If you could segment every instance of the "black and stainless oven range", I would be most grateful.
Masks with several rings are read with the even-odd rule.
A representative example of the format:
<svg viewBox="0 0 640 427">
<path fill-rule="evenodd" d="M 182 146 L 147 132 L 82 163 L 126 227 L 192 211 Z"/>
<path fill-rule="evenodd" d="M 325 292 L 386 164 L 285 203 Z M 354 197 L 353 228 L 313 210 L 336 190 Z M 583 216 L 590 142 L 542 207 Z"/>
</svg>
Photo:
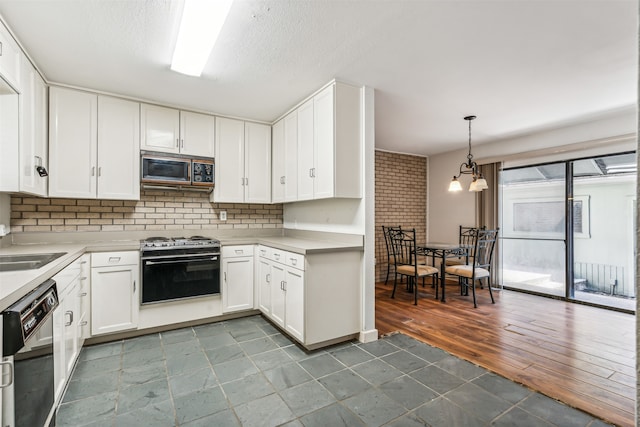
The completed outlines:
<svg viewBox="0 0 640 427">
<path fill-rule="evenodd" d="M 2 385 L 3 390 L 2 401 L 2 427 L 33 427 L 49 426 L 55 424 L 54 406 L 54 394 L 53 313 L 59 303 L 55 281 L 47 280 L 30 293 L 2 312 Z"/>
<path fill-rule="evenodd" d="M 141 241 L 141 258 L 142 280 L 141 305 L 220 294 L 220 244 L 217 240 L 199 236 L 193 236 L 189 238 L 176 238 L 154 237 Z"/>
</svg>

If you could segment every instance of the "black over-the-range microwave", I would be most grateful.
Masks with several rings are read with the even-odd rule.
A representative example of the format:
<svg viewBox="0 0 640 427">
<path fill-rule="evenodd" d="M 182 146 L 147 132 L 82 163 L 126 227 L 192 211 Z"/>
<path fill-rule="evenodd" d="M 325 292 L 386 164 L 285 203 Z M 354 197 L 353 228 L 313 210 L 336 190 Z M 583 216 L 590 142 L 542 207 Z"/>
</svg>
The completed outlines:
<svg viewBox="0 0 640 427">
<path fill-rule="evenodd" d="M 210 158 L 203 158 L 164 154 L 164 153 L 143 152 L 141 156 L 141 184 L 145 185 L 190 187 L 202 189 L 212 189 L 214 185 L 214 160 Z"/>
</svg>

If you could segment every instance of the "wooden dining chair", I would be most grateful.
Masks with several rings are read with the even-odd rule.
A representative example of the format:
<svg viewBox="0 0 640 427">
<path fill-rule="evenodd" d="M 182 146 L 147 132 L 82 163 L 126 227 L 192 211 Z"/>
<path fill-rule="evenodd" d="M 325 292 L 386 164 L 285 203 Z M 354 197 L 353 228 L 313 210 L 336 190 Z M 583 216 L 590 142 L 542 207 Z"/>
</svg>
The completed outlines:
<svg viewBox="0 0 640 427">
<path fill-rule="evenodd" d="M 450 265 L 445 268 L 445 273 L 459 277 L 461 286 L 461 294 L 468 295 L 468 289 L 471 288 L 473 296 L 474 307 L 477 307 L 475 288 L 476 282 L 481 283 L 482 279 L 487 278 L 487 282 L 492 303 L 495 303 L 490 282 L 490 272 L 493 253 L 497 239 L 498 229 L 493 230 L 477 229 L 473 248 L 467 253 L 467 263 L 460 265 Z"/>
<path fill-rule="evenodd" d="M 387 272 L 385 280 L 385 286 L 388 282 L 390 271 L 392 264 L 395 269 L 395 259 L 393 254 L 393 250 L 391 240 L 391 235 L 400 231 L 401 231 L 401 226 L 393 227 L 385 227 L 383 224 L 382 230 L 385 242 L 385 246 L 387 254 Z"/>
<path fill-rule="evenodd" d="M 414 228 L 410 230 L 400 230 L 395 233 L 390 233 L 390 240 L 393 251 L 395 263 L 395 276 L 394 285 L 391 298 L 395 297 L 398 275 L 406 276 L 409 290 L 412 290 L 414 294 L 414 304 L 417 305 L 418 289 L 417 282 L 420 277 L 432 276 L 433 286 L 436 291 L 436 299 L 438 296 L 438 284 L 439 270 L 435 267 L 419 263 L 417 253 L 416 232 Z"/>
</svg>

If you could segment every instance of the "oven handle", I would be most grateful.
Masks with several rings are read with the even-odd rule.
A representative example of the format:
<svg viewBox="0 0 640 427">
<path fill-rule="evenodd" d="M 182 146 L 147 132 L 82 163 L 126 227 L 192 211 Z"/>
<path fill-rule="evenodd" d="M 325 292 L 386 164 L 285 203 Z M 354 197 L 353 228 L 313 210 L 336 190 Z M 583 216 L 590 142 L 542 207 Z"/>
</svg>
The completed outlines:
<svg viewBox="0 0 640 427">
<path fill-rule="evenodd" d="M 185 262 L 184 258 L 180 260 L 176 260 L 170 261 L 172 260 L 162 261 L 146 261 L 145 265 L 153 265 L 170 264 L 183 263 Z M 219 260 L 217 256 L 215 256 L 210 258 L 204 259 L 194 259 L 186 260 L 189 262 L 206 262 Z"/>
<path fill-rule="evenodd" d="M 10 366 L 9 367 L 9 382 L 0 384 L 0 389 L 3 388 L 9 387 L 13 382 L 14 376 L 13 365 L 12 361 L 3 361 L 1 362 L 0 363 L 0 367 L 1 365 L 0 372 L 2 373 L 1 377 L 4 377 L 4 365 Z"/>
<path fill-rule="evenodd" d="M 142 260 L 169 259 L 168 258 L 174 259 L 177 258 L 190 258 L 204 256 L 212 256 L 216 257 L 220 256 L 220 253 L 191 253 L 193 254 L 175 255 L 153 256 L 141 257 Z"/>
</svg>

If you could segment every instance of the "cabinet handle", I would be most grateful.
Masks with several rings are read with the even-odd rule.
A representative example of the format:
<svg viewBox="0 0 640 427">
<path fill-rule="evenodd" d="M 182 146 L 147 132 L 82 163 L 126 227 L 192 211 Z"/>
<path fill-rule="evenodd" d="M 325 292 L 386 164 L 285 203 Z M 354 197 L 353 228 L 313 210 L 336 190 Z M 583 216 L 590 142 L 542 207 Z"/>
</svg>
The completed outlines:
<svg viewBox="0 0 640 427">
<path fill-rule="evenodd" d="M 179 142 L 179 138 L 177 138 L 176 141 L 176 148 L 179 148 L 180 147 Z"/>
<path fill-rule="evenodd" d="M 82 292 L 84 293 L 79 294 L 79 297 L 83 297 L 87 296 L 87 292 Z"/>
<path fill-rule="evenodd" d="M 227 279 L 227 275 L 225 271 L 223 275 L 224 276 L 224 280 L 226 283 Z"/>
<path fill-rule="evenodd" d="M 270 276 L 272 275 L 268 274 L 266 276 L 266 282 L 269 283 L 270 283 L 271 278 Z"/>
<path fill-rule="evenodd" d="M 86 264 L 87 262 L 88 261 L 84 260 L 79 263 L 81 264 Z"/>
<path fill-rule="evenodd" d="M 285 176 L 281 176 L 280 179 L 280 184 L 285 184 Z"/>
<path fill-rule="evenodd" d="M 91 170 L 91 176 L 95 176 L 96 169 L 94 165 Z"/>
<path fill-rule="evenodd" d="M 294 266 L 297 265 L 297 259 L 295 258 L 290 258 L 290 260 L 293 266 L 294 264 Z"/>
<path fill-rule="evenodd" d="M 136 291 L 136 282 L 134 279 L 133 284 L 133 293 L 137 292 Z"/>
<path fill-rule="evenodd" d="M 273 255 L 276 260 L 279 260 L 280 258 L 280 254 L 274 253 Z"/>
<path fill-rule="evenodd" d="M 235 250 L 235 253 L 240 255 L 243 254 L 244 251 L 242 250 Z"/>
<path fill-rule="evenodd" d="M 86 326 L 88 323 L 88 321 L 83 321 L 78 325 L 81 326 Z"/>
<path fill-rule="evenodd" d="M 286 281 L 282 281 L 283 286 L 283 290 L 286 292 L 287 290 L 287 286 L 286 288 L 287 283 Z"/>
<path fill-rule="evenodd" d="M 183 150 L 184 148 L 184 141 L 182 138 L 180 141 L 180 146 Z"/>
<path fill-rule="evenodd" d="M 82 281 L 83 280 L 87 280 L 88 277 L 81 277 L 80 280 Z"/>
<path fill-rule="evenodd" d="M 108 262 L 111 263 L 116 263 L 120 261 L 121 259 L 121 257 L 109 257 L 109 258 Z"/>
<path fill-rule="evenodd" d="M 101 167 L 98 167 L 98 175 L 100 178 L 101 174 Z"/>
<path fill-rule="evenodd" d="M 0 56 L 2 56 L 2 46 L 3 48 L 2 42 L 0 42 Z"/>
<path fill-rule="evenodd" d="M 3 368 L 5 365 L 9 367 L 9 378 L 7 383 L 2 382 L 2 384 L 0 384 L 0 388 L 5 388 L 9 386 L 13 383 L 14 377 L 14 371 L 13 364 L 9 361 L 2 361 L 1 363 L 0 361 L 0 366 L 3 366 L 0 369 L 2 379 L 4 379 L 4 370 Z M 0 45 L 1 47 L 1 42 Z"/>
<path fill-rule="evenodd" d="M 65 323 L 65 326 L 69 326 L 73 324 L 73 318 L 74 316 L 73 311 L 66 311 L 65 314 L 70 316 L 70 319 L 68 323 Z"/>
</svg>

